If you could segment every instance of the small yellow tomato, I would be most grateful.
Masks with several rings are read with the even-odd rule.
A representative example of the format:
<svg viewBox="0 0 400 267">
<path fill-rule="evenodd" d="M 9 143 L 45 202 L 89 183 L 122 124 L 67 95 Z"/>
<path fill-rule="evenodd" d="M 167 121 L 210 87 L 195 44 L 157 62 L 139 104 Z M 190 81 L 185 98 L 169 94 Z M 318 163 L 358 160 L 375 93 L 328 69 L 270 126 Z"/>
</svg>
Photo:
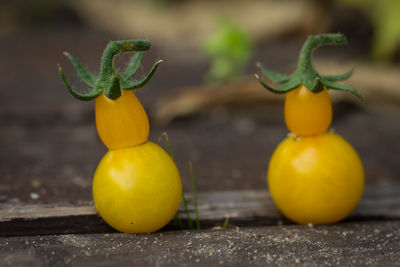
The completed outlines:
<svg viewBox="0 0 400 267">
<path fill-rule="evenodd" d="M 96 98 L 95 108 L 95 112 L 97 131 L 104 144 L 110 149 L 116 149 L 129 147 L 145 143 L 148 139 L 149 131 L 149 122 L 145 111 L 142 105 L 135 95 L 131 90 L 122 90 L 119 98 L 114 100 L 107 98 L 103 93 Z"/>
<path fill-rule="evenodd" d="M 93 196 L 96 207 L 101 217 L 111 226 L 121 232 L 134 233 L 145 233 L 157 231 L 168 223 L 175 215 L 180 205 L 182 194 L 182 188 L 180 176 L 177 167 L 169 155 L 159 146 L 151 142 L 146 143 L 132 147 L 108 151 L 98 166 L 94 176 L 93 187 Z"/>
<path fill-rule="evenodd" d="M 303 85 L 302 85 L 286 94 L 284 110 L 285 121 L 289 130 L 295 134 L 301 136 L 312 136 L 324 133 L 330 125 L 332 120 L 332 104 L 328 93 L 326 89 L 318 93 L 314 93 L 310 91 Z"/>
<path fill-rule="evenodd" d="M 361 199 L 364 187 L 364 172 L 362 163 L 357 153 L 350 144 L 338 135 L 328 132 L 314 137 L 286 138 L 277 148 L 271 157 L 267 176 L 269 189 L 274 202 L 286 217 L 297 223 L 304 224 L 310 223 L 317 224 L 326 224 L 338 222 L 346 217 L 354 210 Z"/>
</svg>

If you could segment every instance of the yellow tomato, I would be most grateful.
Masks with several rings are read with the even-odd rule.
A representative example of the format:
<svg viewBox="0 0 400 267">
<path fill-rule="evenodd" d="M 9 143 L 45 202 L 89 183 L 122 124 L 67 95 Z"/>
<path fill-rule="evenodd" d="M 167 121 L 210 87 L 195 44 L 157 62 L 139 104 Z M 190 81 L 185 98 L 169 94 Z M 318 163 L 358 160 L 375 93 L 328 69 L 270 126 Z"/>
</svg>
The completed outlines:
<svg viewBox="0 0 400 267">
<path fill-rule="evenodd" d="M 286 94 L 284 111 L 285 121 L 289 130 L 295 134 L 301 136 L 312 136 L 324 133 L 330 125 L 332 120 L 332 107 L 329 95 L 326 89 L 318 93 L 314 93 L 310 91 L 303 85 L 302 85 Z"/>
<path fill-rule="evenodd" d="M 132 91 L 133 90 L 122 90 L 119 98 L 114 100 L 107 98 L 103 93 L 96 98 L 95 111 L 97 131 L 104 144 L 110 149 L 116 149 L 129 147 L 145 143 L 147 141 L 149 133 L 149 123 L 148 118 L 144 109 L 140 102 Z"/>
<path fill-rule="evenodd" d="M 93 196 L 96 207 L 102 218 L 111 226 L 121 232 L 134 233 L 146 233 L 155 231 L 166 225 L 175 215 L 180 205 L 182 193 L 182 188 L 180 176 L 175 164 L 169 155 L 159 146 L 151 142 L 146 143 L 132 147 L 108 151 L 108 152 L 101 161 L 94 175 L 93 188 Z"/>
<path fill-rule="evenodd" d="M 339 221 L 348 216 L 356 207 L 362 196 L 364 185 L 364 172 L 362 163 L 357 153 L 350 144 L 341 137 L 328 131 L 327 133 L 312 137 L 287 138 L 280 144 L 272 155 L 267 176 L 270 193 L 277 206 L 286 217 L 297 223 L 304 224 L 310 223 L 317 224 L 327 224 Z"/>
</svg>

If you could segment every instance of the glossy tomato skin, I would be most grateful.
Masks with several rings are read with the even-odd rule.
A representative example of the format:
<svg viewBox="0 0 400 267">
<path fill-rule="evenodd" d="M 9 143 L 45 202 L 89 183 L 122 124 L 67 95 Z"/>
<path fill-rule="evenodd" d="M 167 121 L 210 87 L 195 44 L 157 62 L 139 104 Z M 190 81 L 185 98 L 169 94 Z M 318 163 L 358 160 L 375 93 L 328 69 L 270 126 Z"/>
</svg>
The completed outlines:
<svg viewBox="0 0 400 267">
<path fill-rule="evenodd" d="M 326 132 L 330 125 L 332 120 L 332 104 L 327 90 L 325 89 L 317 94 L 310 91 L 303 85 L 302 85 L 297 88 L 287 93 L 285 98 L 284 113 L 286 125 L 291 132 L 300 136 L 314 136 Z"/>
<path fill-rule="evenodd" d="M 96 125 L 99 136 L 105 145 L 110 149 L 116 149 L 129 147 L 145 143 L 148 139 L 149 133 L 149 121 L 143 106 L 137 98 L 132 90 L 122 90 L 119 98 L 114 100 L 107 98 L 103 93 L 96 98 L 95 109 Z"/>
<path fill-rule="evenodd" d="M 280 144 L 272 155 L 267 176 L 269 189 L 274 202 L 286 217 L 299 224 L 328 224 L 337 222 L 348 216 L 357 206 L 362 196 L 364 187 L 364 172 L 362 163 L 357 153 L 350 144 L 341 137 L 333 133 L 328 132 L 317 136 L 295 138 L 289 137 Z"/>
<path fill-rule="evenodd" d="M 158 145 L 151 142 L 146 143 L 132 147 L 108 151 L 99 164 L 94 176 L 93 187 L 93 196 L 96 207 L 102 218 L 111 226 L 121 232 L 134 233 L 145 233 L 157 231 L 167 224 L 175 215 L 180 205 L 182 193 L 182 188 L 180 176 L 177 168 L 170 156 Z"/>
</svg>

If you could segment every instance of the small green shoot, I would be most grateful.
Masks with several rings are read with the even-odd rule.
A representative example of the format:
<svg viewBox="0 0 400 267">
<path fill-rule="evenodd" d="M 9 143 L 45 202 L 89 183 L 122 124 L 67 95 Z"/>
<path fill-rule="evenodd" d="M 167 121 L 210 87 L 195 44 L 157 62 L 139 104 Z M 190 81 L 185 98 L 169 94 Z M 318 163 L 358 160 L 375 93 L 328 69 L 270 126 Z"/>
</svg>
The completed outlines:
<svg viewBox="0 0 400 267">
<path fill-rule="evenodd" d="M 190 214 L 188 208 L 187 201 L 185 197 L 183 191 L 182 193 L 182 198 L 184 206 L 185 211 L 187 218 L 188 228 L 190 229 L 194 229 L 193 226 L 192 220 L 190 216 Z"/>
<path fill-rule="evenodd" d="M 201 228 L 198 209 L 198 205 L 197 192 L 194 172 L 193 168 L 193 164 L 190 160 L 188 164 L 189 166 L 190 176 L 192 184 L 193 199 L 193 203 L 195 212 L 195 217 L 196 229 L 200 231 Z M 191 218 L 187 203 L 187 201 L 183 192 L 182 193 L 182 200 L 184 205 L 184 209 L 187 217 L 187 220 L 188 228 L 192 230 L 195 229 Z M 172 159 L 173 160 L 175 161 L 174 156 L 171 145 L 169 140 L 168 135 L 165 131 L 159 136 L 158 141 L 158 143 L 161 143 L 163 137 L 167 145 L 168 152 Z M 185 229 L 184 228 L 182 221 L 179 216 L 177 211 L 177 213 L 175 216 L 175 220 L 176 220 L 180 229 L 181 230 Z M 229 222 L 229 218 L 226 218 L 222 226 L 222 228 L 227 228 Z"/>
<path fill-rule="evenodd" d="M 196 221 L 196 229 L 200 230 L 200 223 L 198 210 L 197 193 L 195 181 L 195 177 L 193 169 L 192 163 L 193 162 L 189 161 L 189 165 L 190 175 L 192 183 L 193 198 L 195 211 L 196 218 L 195 223 Z"/>
<path fill-rule="evenodd" d="M 226 229 L 228 227 L 229 221 L 229 217 L 227 217 L 224 222 L 222 226 L 223 229 Z"/>
<path fill-rule="evenodd" d="M 174 156 L 171 145 L 169 140 L 168 135 L 166 132 L 164 132 L 159 136 L 158 141 L 158 143 L 161 144 L 162 139 L 164 136 L 164 139 L 167 145 L 168 152 L 171 158 L 175 161 Z"/>
<path fill-rule="evenodd" d="M 189 211 L 186 198 L 185 197 L 183 190 L 182 193 L 182 198 L 184 206 L 184 208 L 187 218 L 188 228 L 190 229 L 194 229 L 191 217 Z M 165 141 L 167 145 L 168 152 L 174 162 L 176 162 L 175 161 L 171 145 L 169 140 L 168 135 L 166 132 L 164 132 L 159 136 L 158 141 L 160 144 L 161 142 L 161 140 L 164 136 Z M 177 222 L 180 229 L 183 230 L 184 228 L 181 220 L 177 211 L 177 213 L 175 216 L 175 218 Z M 195 197 L 194 196 L 195 200 L 195 210 L 197 210 L 197 198 Z M 198 217 L 197 215 L 196 223 L 197 223 Z"/>
</svg>

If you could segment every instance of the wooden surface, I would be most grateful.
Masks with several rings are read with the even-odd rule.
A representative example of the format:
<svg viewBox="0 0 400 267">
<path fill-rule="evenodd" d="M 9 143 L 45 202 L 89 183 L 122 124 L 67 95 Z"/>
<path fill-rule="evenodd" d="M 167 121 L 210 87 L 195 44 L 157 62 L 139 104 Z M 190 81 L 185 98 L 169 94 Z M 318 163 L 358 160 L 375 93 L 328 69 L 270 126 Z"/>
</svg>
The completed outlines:
<svg viewBox="0 0 400 267">
<path fill-rule="evenodd" d="M 89 203 L 78 206 L 50 204 L 44 205 L 16 205 L 6 204 L 0 205 L 0 236 L 25 236 L 43 234 L 88 233 L 103 233 L 112 230 L 99 217 L 93 203 Z M 198 210 L 203 230 L 216 225 L 221 225 L 228 217 L 231 226 L 262 226 L 280 223 L 289 223 L 277 209 L 267 191 L 243 190 L 239 191 L 221 191 L 198 193 Z M 374 220 L 400 220 L 400 188 L 390 188 L 378 190 L 370 187 L 365 193 L 358 207 L 353 213 L 348 220 L 355 221 Z M 192 199 L 192 195 L 187 193 L 186 197 L 191 218 L 195 218 L 195 214 Z M 183 205 L 181 206 L 178 215 L 185 223 L 187 219 Z M 164 230 L 178 230 L 176 222 L 172 221 Z"/>
<path fill-rule="evenodd" d="M 364 221 L 362 222 L 349 222 L 328 226 L 318 226 L 314 227 L 290 225 L 284 225 L 230 228 L 225 230 L 179 231 L 160 232 L 149 235 L 133 235 L 114 233 L 67 235 L 55 235 L 2 238 L 0 244 L 0 266 L 115 266 L 242 266 L 295 266 L 299 265 L 312 266 L 335 266 L 339 265 L 350 266 L 399 266 L 400 258 L 399 246 L 400 236 L 400 221 Z"/>
<path fill-rule="evenodd" d="M 217 191 L 199 192 L 197 196 L 198 200 L 198 209 L 200 220 L 221 220 L 227 218 L 238 218 L 242 219 L 256 217 L 268 217 L 282 220 L 282 216 L 274 204 L 267 190 L 239 190 L 237 191 Z M 96 215 L 97 212 L 92 202 L 86 204 L 76 205 L 44 204 L 35 204 L 20 205 L 10 204 L 0 204 L 0 223 L 7 222 L 14 220 L 31 220 L 60 217 L 79 216 L 89 216 Z M 353 212 L 352 217 L 357 218 L 382 218 L 395 219 L 400 218 L 400 188 L 395 187 L 382 189 L 367 188 L 356 210 Z M 193 201 L 193 195 L 189 193 L 185 193 L 185 198 L 188 204 L 188 209 L 192 218 L 195 216 Z M 180 206 L 179 213 L 179 217 L 186 217 L 183 205 Z"/>
<path fill-rule="evenodd" d="M 211 265 L 234 266 L 271 264 L 279 266 L 297 264 L 317 266 L 334 264 L 357 265 L 396 266 L 400 264 L 400 191 L 398 187 L 382 191 L 371 189 L 367 190 L 359 206 L 352 216 L 343 222 L 328 226 L 304 226 L 294 225 L 284 219 L 275 207 L 266 191 L 236 191 L 210 192 L 199 194 L 199 208 L 202 230 L 178 230 L 176 223 L 172 222 L 159 232 L 151 234 L 133 235 L 117 233 L 106 224 L 97 215 L 93 205 L 74 206 L 38 205 L 14 206 L 0 205 L 0 265 L 23 266 L 27 264 L 35 266 L 61 266 L 65 265 L 84 266 L 110 266 L 132 264 L 143 266 L 166 266 L 189 265 L 204 266 Z M 226 230 L 220 227 L 227 216 L 230 220 Z M 189 201 L 189 208 L 193 217 L 193 205 Z M 181 208 L 178 216 L 185 218 L 184 212 Z M 191 200 L 191 195 L 187 193 L 187 198 Z"/>
</svg>

